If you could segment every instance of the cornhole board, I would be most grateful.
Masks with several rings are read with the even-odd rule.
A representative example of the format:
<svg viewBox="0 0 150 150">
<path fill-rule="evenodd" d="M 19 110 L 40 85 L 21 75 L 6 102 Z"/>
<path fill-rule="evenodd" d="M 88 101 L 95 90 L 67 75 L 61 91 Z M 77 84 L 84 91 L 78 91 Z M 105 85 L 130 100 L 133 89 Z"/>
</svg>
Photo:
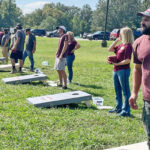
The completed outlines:
<svg viewBox="0 0 150 150">
<path fill-rule="evenodd" d="M 47 78 L 47 76 L 43 74 L 34 74 L 30 75 L 27 75 L 14 77 L 8 78 L 3 78 L 2 81 L 7 84 L 18 84 L 25 83 L 33 81 L 38 81 L 43 80 L 44 82 Z"/>
<path fill-rule="evenodd" d="M 79 103 L 84 101 L 87 105 L 89 108 L 90 106 L 90 100 L 92 100 L 92 96 L 89 94 L 85 92 L 81 91 L 75 91 L 73 92 L 69 92 L 57 94 L 51 95 L 40 96 L 40 97 L 27 98 L 28 103 L 33 105 L 37 107 L 45 107 L 47 108 L 60 105 L 75 103 Z"/>
<path fill-rule="evenodd" d="M 147 142 L 141 142 L 143 143 L 138 143 L 130 145 L 118 147 L 119 148 L 106 149 L 107 150 L 148 150 Z"/>
<path fill-rule="evenodd" d="M 12 65 L 10 64 L 6 64 L 4 65 L 0 65 L 0 71 L 8 70 L 12 69 Z M 19 63 L 15 64 L 16 68 L 19 68 L 19 64 L 17 64 Z"/>
<path fill-rule="evenodd" d="M 0 57 L 0 61 L 3 62 L 7 59 L 4 57 Z"/>
</svg>

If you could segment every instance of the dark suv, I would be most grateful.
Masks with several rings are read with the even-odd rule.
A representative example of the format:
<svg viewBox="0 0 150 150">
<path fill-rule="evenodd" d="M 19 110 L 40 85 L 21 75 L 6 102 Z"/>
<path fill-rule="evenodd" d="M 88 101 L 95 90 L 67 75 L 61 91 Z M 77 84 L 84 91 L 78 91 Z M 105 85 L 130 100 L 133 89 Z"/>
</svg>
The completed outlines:
<svg viewBox="0 0 150 150">
<path fill-rule="evenodd" d="M 34 35 L 39 36 L 45 36 L 46 35 L 46 31 L 42 29 L 35 29 L 31 30 Z"/>
<path fill-rule="evenodd" d="M 135 40 L 141 36 L 142 34 L 141 28 L 137 28 L 137 29 L 133 31 L 134 38 Z"/>
<path fill-rule="evenodd" d="M 104 40 L 104 34 L 105 32 L 103 31 L 98 31 L 92 34 L 88 34 L 87 37 L 89 40 L 93 40 L 91 39 L 96 40 Z M 111 33 L 107 32 L 106 33 L 106 40 L 109 40 L 110 34 Z"/>
</svg>

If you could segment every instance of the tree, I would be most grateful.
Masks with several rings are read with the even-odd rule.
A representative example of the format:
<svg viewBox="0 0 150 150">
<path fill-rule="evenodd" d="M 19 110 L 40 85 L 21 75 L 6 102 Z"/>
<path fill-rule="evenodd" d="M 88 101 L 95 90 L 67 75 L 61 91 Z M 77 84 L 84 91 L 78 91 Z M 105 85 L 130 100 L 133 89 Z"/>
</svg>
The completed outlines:
<svg viewBox="0 0 150 150">
<path fill-rule="evenodd" d="M 110 3 L 109 7 L 108 22 L 107 27 L 108 31 L 110 31 L 115 28 L 121 28 L 125 26 L 129 26 L 130 28 L 134 29 L 138 27 L 139 27 L 139 19 L 136 14 L 140 10 L 141 6 L 141 0 L 111 0 Z M 92 31 L 94 31 L 94 29 L 99 30 L 104 30 L 105 16 L 106 8 L 106 4 L 107 0 L 99 0 L 96 11 L 94 11 L 93 16 L 93 20 L 91 28 Z"/>
<path fill-rule="evenodd" d="M 54 17 L 49 16 L 44 20 L 43 20 L 40 26 L 40 28 L 44 29 L 48 31 L 52 31 L 52 30 L 56 29 L 57 23 L 56 19 L 52 18 Z"/>
<path fill-rule="evenodd" d="M 140 10 L 144 11 L 149 8 L 150 8 L 150 0 L 143 0 L 142 7 L 142 9 Z"/>
<path fill-rule="evenodd" d="M 92 10 L 90 6 L 91 5 L 86 4 L 86 6 L 85 4 L 81 10 L 81 14 L 80 14 L 82 22 L 81 23 L 82 28 L 81 26 L 82 30 L 81 28 L 83 34 L 83 32 L 89 32 L 91 27 L 92 17 Z"/>
<path fill-rule="evenodd" d="M 79 16 L 74 16 L 73 20 L 72 21 L 72 26 L 73 24 L 72 29 L 75 34 L 75 35 L 79 35 L 81 31 L 81 27 L 80 26 L 81 20 Z"/>
<path fill-rule="evenodd" d="M 16 25 L 16 23 L 21 21 L 22 13 L 22 12 L 16 5 L 15 0 L 1 0 L 0 3 L 0 27 L 12 27 Z"/>
</svg>

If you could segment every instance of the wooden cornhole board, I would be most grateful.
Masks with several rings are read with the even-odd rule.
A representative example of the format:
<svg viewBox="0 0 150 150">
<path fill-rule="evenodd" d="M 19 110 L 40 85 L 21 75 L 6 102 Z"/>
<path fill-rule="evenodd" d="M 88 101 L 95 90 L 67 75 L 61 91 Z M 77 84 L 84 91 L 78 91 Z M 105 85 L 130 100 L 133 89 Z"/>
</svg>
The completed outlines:
<svg viewBox="0 0 150 150">
<path fill-rule="evenodd" d="M 27 75 L 14 77 L 8 78 L 3 78 L 2 81 L 7 84 L 16 84 L 27 83 L 33 81 L 38 81 L 43 80 L 44 82 L 47 78 L 47 76 L 43 74 L 33 74 L 31 75 Z"/>
<path fill-rule="evenodd" d="M 106 149 L 109 150 L 148 150 L 147 142 L 141 142 L 143 143 L 138 143 L 130 145 L 124 146 L 123 146 L 116 148 Z"/>
<path fill-rule="evenodd" d="M 4 61 L 7 59 L 4 57 L 0 57 L 0 61 L 4 63 Z"/>
<path fill-rule="evenodd" d="M 4 65 L 0 65 L 0 71 L 8 70 L 12 69 L 12 65 L 10 64 L 6 64 Z M 15 64 L 16 68 L 19 68 L 19 64 L 17 64 L 19 63 Z"/>
<path fill-rule="evenodd" d="M 75 103 L 79 103 L 83 101 L 87 104 L 88 107 L 90 107 L 90 103 L 89 100 L 92 100 L 92 96 L 89 94 L 85 92 L 81 91 L 75 91 L 73 92 L 69 92 L 57 94 L 51 95 L 40 96 L 40 97 L 27 98 L 28 103 L 29 103 L 37 107 L 46 107 L 46 108 L 55 106 L 60 105 Z"/>
</svg>

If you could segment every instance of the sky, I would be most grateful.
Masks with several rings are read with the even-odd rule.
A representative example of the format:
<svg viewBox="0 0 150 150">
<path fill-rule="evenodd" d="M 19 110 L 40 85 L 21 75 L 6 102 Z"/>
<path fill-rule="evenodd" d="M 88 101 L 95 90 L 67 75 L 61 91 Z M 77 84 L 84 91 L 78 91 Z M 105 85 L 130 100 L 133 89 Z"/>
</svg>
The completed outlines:
<svg viewBox="0 0 150 150">
<path fill-rule="evenodd" d="M 96 9 L 96 5 L 98 2 L 98 0 L 16 0 L 17 6 L 18 6 L 22 9 L 23 13 L 24 14 L 31 13 L 33 11 L 38 8 L 41 8 L 45 5 L 43 4 L 50 3 L 57 3 L 59 2 L 67 6 L 72 6 L 72 5 L 82 8 L 83 5 L 88 4 L 90 5 L 93 10 Z"/>
</svg>

